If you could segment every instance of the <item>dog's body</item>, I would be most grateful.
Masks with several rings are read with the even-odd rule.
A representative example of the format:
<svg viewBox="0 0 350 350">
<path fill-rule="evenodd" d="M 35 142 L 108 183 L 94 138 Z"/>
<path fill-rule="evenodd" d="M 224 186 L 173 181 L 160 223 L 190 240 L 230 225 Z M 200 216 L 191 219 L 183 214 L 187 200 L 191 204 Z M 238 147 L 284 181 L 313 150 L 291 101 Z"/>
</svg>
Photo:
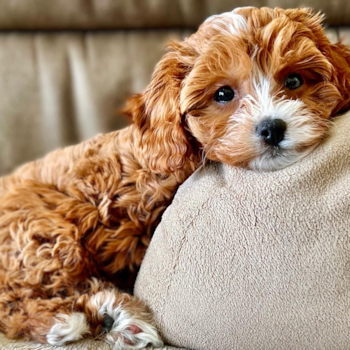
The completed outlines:
<svg viewBox="0 0 350 350">
<path fill-rule="evenodd" d="M 0 236 L 1 248 L 0 252 L 1 330 L 9 336 L 25 335 L 43 342 L 58 344 L 77 339 L 89 331 L 97 336 L 101 333 L 105 313 L 90 300 L 92 296 L 97 294 L 102 304 L 107 301 L 116 308 L 121 301 L 128 311 L 135 309 L 135 314 L 145 320 L 149 318 L 142 304 L 127 294 L 121 294 L 112 283 L 102 282 L 100 278 L 112 280 L 120 287 L 126 283 L 118 278 L 118 272 L 126 270 L 130 273 L 140 265 L 146 248 L 163 211 L 170 202 L 178 186 L 194 171 L 195 163 L 190 163 L 175 174 L 159 175 L 145 168 L 139 146 L 141 133 L 132 125 L 126 129 L 97 137 L 81 144 L 51 153 L 46 158 L 23 166 L 10 176 L 0 180 Z M 80 327 L 76 337 L 52 327 L 57 324 L 70 322 L 75 327 Z M 145 346 L 148 341 L 160 345 L 156 331 L 149 326 L 152 336 L 144 341 L 129 336 L 130 341 Z M 133 319 L 131 314 L 124 327 L 125 333 L 133 325 L 145 329 L 141 320 Z M 57 314 L 72 314 L 73 320 L 57 318 Z M 116 339 L 123 330 L 116 330 L 113 334 Z"/>
<path fill-rule="evenodd" d="M 121 271 L 130 271 L 140 265 L 146 248 L 163 211 L 170 202 L 179 185 L 201 164 L 202 151 L 207 159 L 259 170 L 274 170 L 285 167 L 306 155 L 320 142 L 327 132 L 330 117 L 350 106 L 350 51 L 341 44 L 331 45 L 324 35 L 320 17 L 305 9 L 294 10 L 242 8 L 207 20 L 195 34 L 181 43 L 173 43 L 170 50 L 158 64 L 151 83 L 145 92 L 132 98 L 125 111 L 134 122 L 128 128 L 52 153 L 45 158 L 21 167 L 13 174 L 0 180 L 0 330 L 10 337 L 21 336 L 57 345 L 79 339 L 85 335 L 107 333 L 107 339 L 116 349 L 141 348 L 150 343 L 157 346 L 162 344 L 144 304 L 129 295 L 120 293 L 110 281 Z"/>
</svg>

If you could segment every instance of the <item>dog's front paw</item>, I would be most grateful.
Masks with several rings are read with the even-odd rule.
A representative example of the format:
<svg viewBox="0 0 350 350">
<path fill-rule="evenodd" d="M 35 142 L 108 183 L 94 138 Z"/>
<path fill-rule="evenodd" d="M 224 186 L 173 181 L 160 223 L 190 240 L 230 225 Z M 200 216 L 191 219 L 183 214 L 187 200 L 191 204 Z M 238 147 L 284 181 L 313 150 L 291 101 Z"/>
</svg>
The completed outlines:
<svg viewBox="0 0 350 350">
<path fill-rule="evenodd" d="M 108 330 L 105 328 L 107 332 L 106 337 L 107 341 L 113 346 L 113 350 L 121 350 L 142 349 L 149 345 L 156 347 L 162 347 L 163 343 L 159 336 L 157 331 L 153 326 L 137 317 L 133 316 L 122 310 L 115 310 L 115 318 L 110 317 L 107 313 L 104 318 L 104 326 L 106 322 L 113 325 Z"/>
<path fill-rule="evenodd" d="M 163 343 L 155 327 L 149 322 L 150 318 L 148 313 L 140 308 L 139 302 L 135 301 L 135 306 L 132 301 L 132 300 L 126 303 L 120 302 L 119 303 L 114 293 L 109 291 L 104 291 L 96 294 L 93 298 L 93 303 L 98 307 L 98 311 L 101 316 L 103 315 L 102 327 L 104 332 L 105 332 L 107 341 L 113 346 L 113 350 L 123 350 L 142 349 L 149 345 L 156 347 L 162 347 Z"/>
</svg>

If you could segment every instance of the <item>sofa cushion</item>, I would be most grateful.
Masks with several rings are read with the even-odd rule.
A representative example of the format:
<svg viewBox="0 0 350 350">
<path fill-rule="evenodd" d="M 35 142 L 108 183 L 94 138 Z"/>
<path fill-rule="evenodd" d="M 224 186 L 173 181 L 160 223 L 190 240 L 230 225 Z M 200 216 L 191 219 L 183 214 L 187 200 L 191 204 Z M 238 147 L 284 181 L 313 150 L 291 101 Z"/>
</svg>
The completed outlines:
<svg viewBox="0 0 350 350">
<path fill-rule="evenodd" d="M 54 149 L 77 143 L 92 137 L 99 133 L 109 132 L 127 126 L 130 120 L 122 117 L 120 111 L 124 105 L 126 98 L 143 90 L 150 80 L 153 69 L 165 50 L 166 43 L 171 39 L 185 37 L 189 32 L 178 30 L 161 31 L 62 33 L 0 33 L 0 175 L 10 172 L 20 164 L 43 156 Z"/>
<path fill-rule="evenodd" d="M 0 30 L 74 30 L 156 28 L 195 28 L 206 18 L 210 15 L 232 10 L 236 7 L 246 6 L 246 2 L 242 0 L 129 0 L 57 0 L 53 1 L 41 0 L 28 0 L 24 1 L 16 0 L 0 0 Z M 339 0 L 335 3 L 327 0 L 304 0 L 301 5 L 300 0 L 251 0 L 248 5 L 259 7 L 264 6 L 294 8 L 302 5 L 323 11 L 327 17 L 327 23 L 331 25 L 350 25 L 350 2 L 346 0 Z"/>
<path fill-rule="evenodd" d="M 256 350 L 291 349 L 295 350 L 316 349 L 346 350 L 350 348 L 350 140 L 350 113 L 335 119 L 330 135 L 314 152 L 299 162 L 280 171 L 263 173 L 213 163 L 197 171 L 179 189 L 172 203 L 165 212 L 148 249 L 136 282 L 135 293 L 151 307 L 162 336 L 170 344 L 201 350 L 231 349 Z"/>
</svg>

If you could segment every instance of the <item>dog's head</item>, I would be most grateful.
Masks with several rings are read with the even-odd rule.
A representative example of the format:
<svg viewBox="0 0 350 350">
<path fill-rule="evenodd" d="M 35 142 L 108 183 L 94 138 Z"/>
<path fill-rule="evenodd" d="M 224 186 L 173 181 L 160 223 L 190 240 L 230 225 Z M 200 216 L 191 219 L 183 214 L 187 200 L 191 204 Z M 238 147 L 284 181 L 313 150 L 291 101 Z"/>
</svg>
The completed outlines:
<svg viewBox="0 0 350 350">
<path fill-rule="evenodd" d="M 143 134 L 142 145 L 152 170 L 161 173 L 169 173 L 183 167 L 187 159 L 196 159 L 202 151 L 206 158 L 232 165 L 237 165 L 265 171 L 280 169 L 297 161 L 314 149 L 327 132 L 330 117 L 348 108 L 350 103 L 350 50 L 341 44 L 331 44 L 325 35 L 321 23 L 323 17 L 307 9 L 290 10 L 262 8 L 241 8 L 230 12 L 208 18 L 195 34 L 184 41 L 172 43 L 169 51 L 158 64 L 150 84 L 144 93 L 131 99 L 127 110 Z"/>
</svg>

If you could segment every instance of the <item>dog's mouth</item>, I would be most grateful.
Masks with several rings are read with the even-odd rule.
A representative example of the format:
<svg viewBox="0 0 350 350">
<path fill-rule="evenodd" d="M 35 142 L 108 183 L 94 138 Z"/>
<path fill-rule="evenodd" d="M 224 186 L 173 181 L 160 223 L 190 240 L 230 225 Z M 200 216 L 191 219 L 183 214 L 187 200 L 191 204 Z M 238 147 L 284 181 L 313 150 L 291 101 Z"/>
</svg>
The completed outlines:
<svg viewBox="0 0 350 350">
<path fill-rule="evenodd" d="M 281 170 L 299 161 L 309 154 L 316 147 L 309 147 L 301 149 L 297 149 L 294 147 L 283 147 L 283 145 L 267 147 L 254 159 L 248 164 L 250 169 L 265 172 Z"/>
<path fill-rule="evenodd" d="M 280 146 L 270 146 L 269 148 L 268 146 L 264 153 L 265 155 L 270 157 L 272 158 L 276 158 L 284 155 L 284 154 L 286 150 Z"/>
</svg>

